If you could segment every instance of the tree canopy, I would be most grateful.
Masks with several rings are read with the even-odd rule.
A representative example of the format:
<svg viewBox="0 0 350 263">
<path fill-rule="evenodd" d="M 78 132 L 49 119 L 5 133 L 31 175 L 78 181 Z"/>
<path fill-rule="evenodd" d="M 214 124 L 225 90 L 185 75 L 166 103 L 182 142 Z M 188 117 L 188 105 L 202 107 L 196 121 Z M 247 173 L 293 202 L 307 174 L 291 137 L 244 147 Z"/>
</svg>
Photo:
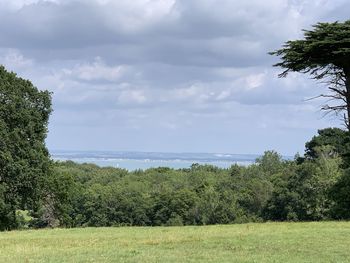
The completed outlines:
<svg viewBox="0 0 350 263">
<path fill-rule="evenodd" d="M 343 167 L 350 167 L 350 132 L 337 128 L 325 128 L 327 129 L 318 130 L 318 135 L 313 137 L 312 139 L 305 144 L 305 157 L 308 159 L 314 159 L 318 158 L 319 152 L 321 148 L 329 147 L 330 152 L 333 156 L 335 154 L 341 156 L 343 160 Z"/>
<path fill-rule="evenodd" d="M 284 78 L 290 72 L 309 73 L 315 80 L 321 80 L 327 84 L 331 94 L 322 94 L 319 96 L 329 99 L 322 109 L 330 112 L 334 112 L 337 114 L 345 112 L 343 116 L 346 127 L 350 129 L 349 117 L 350 115 L 350 19 L 344 22 L 324 23 L 318 23 L 313 26 L 312 30 L 304 30 L 304 39 L 287 41 L 281 49 L 269 53 L 281 57 L 280 62 L 273 65 L 285 69 L 279 76 Z M 329 102 L 335 100 L 336 104 Z"/>
<path fill-rule="evenodd" d="M 7 228 L 15 227 L 15 213 L 17 209 L 33 209 L 37 206 L 43 179 L 49 172 L 51 163 L 48 151 L 45 145 L 45 141 L 49 116 L 51 112 L 51 97 L 49 91 L 40 91 L 29 81 L 18 77 L 15 73 L 9 72 L 2 66 L 0 66 L 0 207 L 2 207 L 0 215 L 0 230 L 5 224 Z"/>
</svg>

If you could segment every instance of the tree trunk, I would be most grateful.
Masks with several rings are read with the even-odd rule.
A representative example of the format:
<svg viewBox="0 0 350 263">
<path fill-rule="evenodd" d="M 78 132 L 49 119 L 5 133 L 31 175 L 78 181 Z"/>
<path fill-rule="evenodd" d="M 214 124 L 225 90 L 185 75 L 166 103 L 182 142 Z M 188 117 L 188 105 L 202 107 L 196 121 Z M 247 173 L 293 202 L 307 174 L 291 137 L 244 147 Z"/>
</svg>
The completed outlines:
<svg viewBox="0 0 350 263">
<path fill-rule="evenodd" d="M 344 69 L 345 77 L 346 95 L 346 102 L 347 112 L 345 118 L 345 123 L 348 130 L 349 132 L 350 130 L 350 67 Z"/>
</svg>

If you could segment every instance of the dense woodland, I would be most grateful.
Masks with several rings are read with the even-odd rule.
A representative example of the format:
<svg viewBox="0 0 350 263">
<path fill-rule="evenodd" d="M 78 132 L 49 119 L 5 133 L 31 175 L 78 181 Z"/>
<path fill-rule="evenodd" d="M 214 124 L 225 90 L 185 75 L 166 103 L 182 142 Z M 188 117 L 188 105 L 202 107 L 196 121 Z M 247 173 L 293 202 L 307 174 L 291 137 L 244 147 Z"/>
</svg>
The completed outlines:
<svg viewBox="0 0 350 263">
<path fill-rule="evenodd" d="M 304 157 L 297 156 L 291 161 L 284 160 L 276 152 L 268 151 L 252 165 L 246 167 L 237 165 L 224 169 L 208 165 L 193 164 L 190 169 L 180 169 L 176 170 L 164 167 L 129 172 L 123 169 L 109 167 L 102 168 L 92 164 L 78 164 L 70 161 L 52 163 L 51 175 L 46 177 L 44 190 L 35 210 L 17 209 L 13 228 L 46 227 L 126 226 L 193 225 L 220 224 L 271 221 L 306 221 L 350 219 L 350 173 L 348 157 L 350 146 L 350 138 L 347 132 L 337 128 L 319 130 L 319 134 L 306 144 L 306 152 Z M 10 222 L 3 213 L 1 218 L 2 228 L 6 229 L 4 222 Z"/>
<path fill-rule="evenodd" d="M 44 208 L 46 222 L 37 222 L 42 224 L 59 225 L 70 227 L 84 226 L 155 225 L 197 225 L 253 222 L 271 220 L 286 221 L 284 220 L 299 221 L 340 219 L 348 219 L 350 215 L 350 170 L 346 169 L 350 163 L 344 161 L 339 153 L 350 147 L 350 140 L 341 129 L 325 129 L 308 143 L 305 158 L 298 157 L 293 161 L 285 161 L 275 152 L 267 152 L 252 165 L 246 167 L 235 165 L 228 169 L 223 169 L 208 165 L 193 164 L 191 168 L 176 170 L 163 167 L 131 172 L 122 169 L 110 168 L 100 168 L 91 164 L 77 164 L 72 162 L 56 163 L 51 184 L 51 192 L 56 199 L 52 200 L 49 207 Z"/>
</svg>

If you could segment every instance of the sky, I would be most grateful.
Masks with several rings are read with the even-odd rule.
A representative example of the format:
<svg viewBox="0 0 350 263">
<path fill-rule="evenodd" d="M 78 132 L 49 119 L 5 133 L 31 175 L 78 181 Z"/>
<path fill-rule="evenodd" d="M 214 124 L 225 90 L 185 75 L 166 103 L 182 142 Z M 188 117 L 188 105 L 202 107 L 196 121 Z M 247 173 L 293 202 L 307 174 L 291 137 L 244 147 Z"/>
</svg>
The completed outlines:
<svg viewBox="0 0 350 263">
<path fill-rule="evenodd" d="M 317 22 L 343 21 L 349 19 L 350 0 L 253 0 L 247 1 L 227 0 L 115 0 L 0 0 L 0 63 L 23 78 L 30 79 L 38 89 L 51 91 L 54 110 L 50 119 L 47 145 L 50 150 L 90 150 L 168 152 L 200 152 L 260 154 L 266 150 L 275 150 L 284 155 L 292 155 L 304 152 L 304 144 L 320 129 L 332 126 L 342 127 L 336 116 L 326 116 L 319 110 L 324 100 L 306 100 L 325 92 L 326 87 L 301 74 L 293 73 L 282 79 L 276 77 L 281 70 L 271 66 L 279 60 L 266 53 L 280 48 L 285 41 L 303 38 L 302 29 L 308 29 Z"/>
</svg>

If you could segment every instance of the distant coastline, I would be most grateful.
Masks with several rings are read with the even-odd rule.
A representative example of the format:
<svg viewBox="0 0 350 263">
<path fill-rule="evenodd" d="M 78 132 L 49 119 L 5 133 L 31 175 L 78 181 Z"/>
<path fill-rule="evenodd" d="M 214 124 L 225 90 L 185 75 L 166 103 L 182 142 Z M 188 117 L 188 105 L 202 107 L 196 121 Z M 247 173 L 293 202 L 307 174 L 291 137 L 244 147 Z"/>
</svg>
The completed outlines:
<svg viewBox="0 0 350 263">
<path fill-rule="evenodd" d="M 112 151 L 70 151 L 59 150 L 51 152 L 52 158 L 57 161 L 65 161 L 70 160 L 79 163 L 92 163 L 104 167 L 108 166 L 122 168 L 126 169 L 130 171 L 140 169 L 144 170 L 149 168 L 162 167 L 168 167 L 176 169 L 189 168 L 193 163 L 206 164 L 217 166 L 221 168 L 228 168 L 232 165 L 236 164 L 241 165 L 248 165 L 253 164 L 260 155 L 256 154 L 240 154 L 218 153 L 172 153 L 150 152 Z M 283 157 L 286 159 L 290 159 L 292 157 Z"/>
</svg>

